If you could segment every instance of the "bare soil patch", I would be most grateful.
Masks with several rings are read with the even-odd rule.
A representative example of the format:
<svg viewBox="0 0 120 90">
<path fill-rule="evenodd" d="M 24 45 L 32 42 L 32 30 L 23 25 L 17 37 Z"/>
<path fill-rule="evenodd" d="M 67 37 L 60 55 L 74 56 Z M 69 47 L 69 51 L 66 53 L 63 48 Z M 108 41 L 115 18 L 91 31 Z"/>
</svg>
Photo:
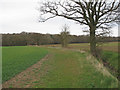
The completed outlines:
<svg viewBox="0 0 120 90">
<path fill-rule="evenodd" d="M 28 88 L 32 87 L 34 83 L 33 82 L 37 81 L 39 77 L 39 80 L 41 76 L 46 74 L 47 71 L 49 67 L 46 66 L 45 70 L 43 71 L 45 72 L 40 72 L 41 67 L 44 61 L 48 60 L 48 59 L 53 55 L 49 54 L 47 55 L 37 63 L 28 68 L 24 71 L 20 73 L 11 79 L 7 81 L 4 83 L 3 83 L 2 87 L 5 88 L 24 88 L 22 87 L 27 88 Z"/>
</svg>

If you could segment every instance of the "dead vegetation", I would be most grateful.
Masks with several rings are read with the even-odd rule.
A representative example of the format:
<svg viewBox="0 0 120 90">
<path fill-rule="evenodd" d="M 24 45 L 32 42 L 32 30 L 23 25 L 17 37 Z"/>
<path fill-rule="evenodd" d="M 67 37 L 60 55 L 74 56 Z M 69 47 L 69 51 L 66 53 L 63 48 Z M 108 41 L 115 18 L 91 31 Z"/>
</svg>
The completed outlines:
<svg viewBox="0 0 120 90">
<path fill-rule="evenodd" d="M 104 67 L 103 63 L 102 63 L 95 59 L 92 55 L 88 54 L 86 58 L 87 58 L 87 59 L 91 64 L 92 65 L 97 69 L 95 70 L 97 70 L 103 74 L 105 76 L 106 76 L 110 77 L 115 78 L 106 68 L 107 67 Z M 116 80 L 117 80 L 117 79 L 116 78 Z"/>
</svg>

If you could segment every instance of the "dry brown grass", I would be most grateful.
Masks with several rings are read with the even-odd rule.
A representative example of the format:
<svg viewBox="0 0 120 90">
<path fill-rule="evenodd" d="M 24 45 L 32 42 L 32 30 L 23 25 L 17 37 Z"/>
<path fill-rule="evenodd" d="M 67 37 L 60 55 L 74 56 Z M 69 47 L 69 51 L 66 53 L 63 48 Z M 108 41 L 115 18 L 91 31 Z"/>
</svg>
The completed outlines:
<svg viewBox="0 0 120 90">
<path fill-rule="evenodd" d="M 92 55 L 88 54 L 86 58 L 87 58 L 87 59 L 91 64 L 92 65 L 97 69 L 95 70 L 97 70 L 103 74 L 104 76 L 108 76 L 109 78 L 109 76 L 116 79 L 117 82 L 117 79 L 107 70 L 108 69 L 104 67 L 104 65 L 94 58 Z"/>
</svg>

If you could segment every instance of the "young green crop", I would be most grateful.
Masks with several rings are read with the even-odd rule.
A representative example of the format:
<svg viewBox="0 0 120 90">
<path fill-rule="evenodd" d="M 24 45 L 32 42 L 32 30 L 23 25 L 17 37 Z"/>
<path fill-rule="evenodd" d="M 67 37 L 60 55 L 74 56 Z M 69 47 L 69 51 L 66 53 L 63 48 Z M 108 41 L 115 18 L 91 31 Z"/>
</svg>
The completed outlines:
<svg viewBox="0 0 120 90">
<path fill-rule="evenodd" d="M 117 52 L 108 51 L 104 51 L 103 54 L 105 60 L 111 64 L 111 66 L 112 66 L 116 69 L 118 69 L 118 58 L 120 57 Z"/>
<path fill-rule="evenodd" d="M 46 49 L 38 47 L 30 47 L 26 46 L 24 47 L 20 46 L 22 47 L 2 47 L 2 81 L 4 82 L 15 76 L 17 74 L 21 72 L 32 65 L 36 63 L 48 53 Z"/>
</svg>

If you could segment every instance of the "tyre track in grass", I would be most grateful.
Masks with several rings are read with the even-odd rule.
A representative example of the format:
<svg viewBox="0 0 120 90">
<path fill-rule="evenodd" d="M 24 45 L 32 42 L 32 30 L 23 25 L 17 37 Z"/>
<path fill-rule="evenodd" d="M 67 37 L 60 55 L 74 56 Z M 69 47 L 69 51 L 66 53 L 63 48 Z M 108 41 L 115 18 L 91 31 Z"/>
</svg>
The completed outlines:
<svg viewBox="0 0 120 90">
<path fill-rule="evenodd" d="M 47 60 L 53 56 L 50 54 L 47 55 L 42 59 L 35 64 L 28 68 L 24 71 L 20 73 L 11 79 L 2 84 L 2 88 L 24 88 L 22 87 L 27 88 L 31 87 L 31 85 L 35 84 L 33 82 L 35 81 L 43 75 L 45 75 L 47 73 L 49 66 L 46 66 L 45 71 L 44 72 L 40 72 L 41 67 L 43 63 Z M 39 73 L 36 73 L 37 72 Z"/>
</svg>

